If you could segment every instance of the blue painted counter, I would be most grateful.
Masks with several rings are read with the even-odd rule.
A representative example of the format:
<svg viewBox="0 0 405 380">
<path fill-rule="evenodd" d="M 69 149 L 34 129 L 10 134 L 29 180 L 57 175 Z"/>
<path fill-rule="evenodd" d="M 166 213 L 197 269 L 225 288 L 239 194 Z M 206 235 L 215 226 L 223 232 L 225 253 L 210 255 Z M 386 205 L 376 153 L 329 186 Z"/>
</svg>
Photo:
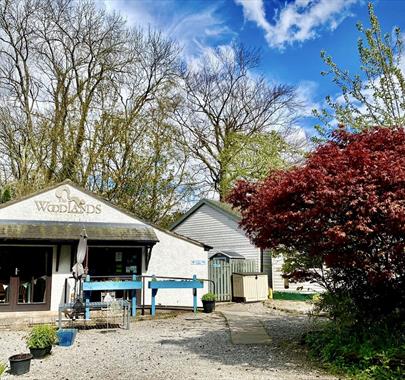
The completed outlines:
<svg viewBox="0 0 405 380">
<path fill-rule="evenodd" d="M 131 315 L 136 316 L 136 289 L 142 289 L 142 282 L 136 280 L 136 275 L 132 275 L 132 280 L 126 281 L 91 281 L 91 277 L 88 275 L 83 283 L 83 290 L 85 301 L 85 318 L 90 320 L 90 306 L 89 308 L 90 301 L 91 291 L 106 291 L 127 290 L 131 291 Z"/>
<path fill-rule="evenodd" d="M 196 275 L 194 275 L 192 280 L 169 280 L 157 281 L 155 280 L 149 281 L 148 286 L 152 291 L 151 312 L 152 316 L 155 316 L 156 310 L 156 296 L 159 289 L 193 289 L 193 309 L 195 314 L 197 310 L 197 289 L 201 289 L 205 286 L 202 281 L 197 280 Z"/>
</svg>

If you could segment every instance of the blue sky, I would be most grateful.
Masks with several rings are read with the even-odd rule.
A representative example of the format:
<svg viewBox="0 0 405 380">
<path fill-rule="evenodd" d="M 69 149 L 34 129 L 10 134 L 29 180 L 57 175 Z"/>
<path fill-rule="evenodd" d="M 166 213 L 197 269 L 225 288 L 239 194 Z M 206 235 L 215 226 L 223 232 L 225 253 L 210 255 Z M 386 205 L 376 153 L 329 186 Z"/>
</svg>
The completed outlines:
<svg viewBox="0 0 405 380">
<path fill-rule="evenodd" d="M 131 26 L 150 27 L 160 29 L 166 36 L 176 39 L 183 47 L 183 53 L 186 60 L 201 55 L 206 48 L 229 44 L 233 41 L 239 41 L 246 45 L 260 48 L 263 56 L 261 70 L 271 82 L 287 83 L 296 86 L 299 94 L 307 106 L 299 123 L 309 135 L 313 134 L 313 126 L 318 121 L 309 116 L 311 108 L 322 106 L 326 95 L 338 96 L 338 90 L 329 77 L 323 77 L 319 74 L 325 67 L 320 58 L 320 50 L 326 50 L 338 64 L 353 73 L 357 73 L 359 65 L 356 44 L 359 34 L 356 28 L 357 20 L 367 24 L 367 1 L 358 0 L 217 0 L 99 0 L 107 10 L 120 12 Z M 405 32 L 405 0 L 379 0 L 373 2 L 375 10 L 384 31 L 390 31 L 397 25 Z"/>
</svg>

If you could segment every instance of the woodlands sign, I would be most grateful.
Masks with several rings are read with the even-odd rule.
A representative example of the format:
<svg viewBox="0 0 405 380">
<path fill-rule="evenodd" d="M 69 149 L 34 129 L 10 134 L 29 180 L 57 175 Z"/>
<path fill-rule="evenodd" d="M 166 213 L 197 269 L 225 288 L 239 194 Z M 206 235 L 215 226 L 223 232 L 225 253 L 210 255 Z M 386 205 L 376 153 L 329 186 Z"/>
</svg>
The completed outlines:
<svg viewBox="0 0 405 380">
<path fill-rule="evenodd" d="M 57 202 L 47 201 L 48 200 L 40 201 L 35 201 L 36 210 L 40 212 L 57 213 L 82 214 L 100 214 L 102 210 L 101 208 L 101 204 L 86 203 L 85 200 L 79 198 L 71 195 L 69 187 L 63 186 L 55 191 L 55 195 L 58 200 Z"/>
</svg>

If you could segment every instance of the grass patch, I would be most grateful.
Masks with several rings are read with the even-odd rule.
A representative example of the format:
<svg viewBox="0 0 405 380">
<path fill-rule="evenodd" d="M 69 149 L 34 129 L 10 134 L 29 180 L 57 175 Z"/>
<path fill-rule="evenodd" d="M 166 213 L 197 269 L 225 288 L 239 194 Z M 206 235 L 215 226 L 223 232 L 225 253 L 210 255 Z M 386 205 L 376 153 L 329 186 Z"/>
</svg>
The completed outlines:
<svg viewBox="0 0 405 380">
<path fill-rule="evenodd" d="M 359 380 L 399 380 L 405 378 L 405 338 L 404 325 L 398 328 L 393 328 L 387 325 L 383 326 L 379 325 L 375 325 L 371 327 L 355 328 L 340 328 L 332 322 L 321 330 L 308 333 L 304 338 L 304 342 L 308 347 L 311 355 L 315 360 L 319 361 L 328 369 L 337 374 L 343 374 L 349 376 L 349 378 Z"/>
<path fill-rule="evenodd" d="M 315 294 L 298 293 L 292 292 L 274 291 L 273 294 L 273 299 L 278 300 L 300 301 L 305 301 L 312 300 Z"/>
</svg>

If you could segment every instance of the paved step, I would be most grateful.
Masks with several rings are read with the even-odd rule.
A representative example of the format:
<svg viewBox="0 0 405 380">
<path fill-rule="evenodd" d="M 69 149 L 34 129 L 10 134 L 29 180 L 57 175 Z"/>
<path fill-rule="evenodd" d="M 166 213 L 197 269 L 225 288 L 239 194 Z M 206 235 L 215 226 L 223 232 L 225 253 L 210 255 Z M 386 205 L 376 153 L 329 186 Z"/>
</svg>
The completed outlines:
<svg viewBox="0 0 405 380">
<path fill-rule="evenodd" d="M 250 312 L 234 311 L 223 311 L 222 313 L 227 320 L 230 330 L 232 344 L 250 344 L 254 345 L 267 344 L 271 344 L 271 339 L 259 318 Z"/>
</svg>

